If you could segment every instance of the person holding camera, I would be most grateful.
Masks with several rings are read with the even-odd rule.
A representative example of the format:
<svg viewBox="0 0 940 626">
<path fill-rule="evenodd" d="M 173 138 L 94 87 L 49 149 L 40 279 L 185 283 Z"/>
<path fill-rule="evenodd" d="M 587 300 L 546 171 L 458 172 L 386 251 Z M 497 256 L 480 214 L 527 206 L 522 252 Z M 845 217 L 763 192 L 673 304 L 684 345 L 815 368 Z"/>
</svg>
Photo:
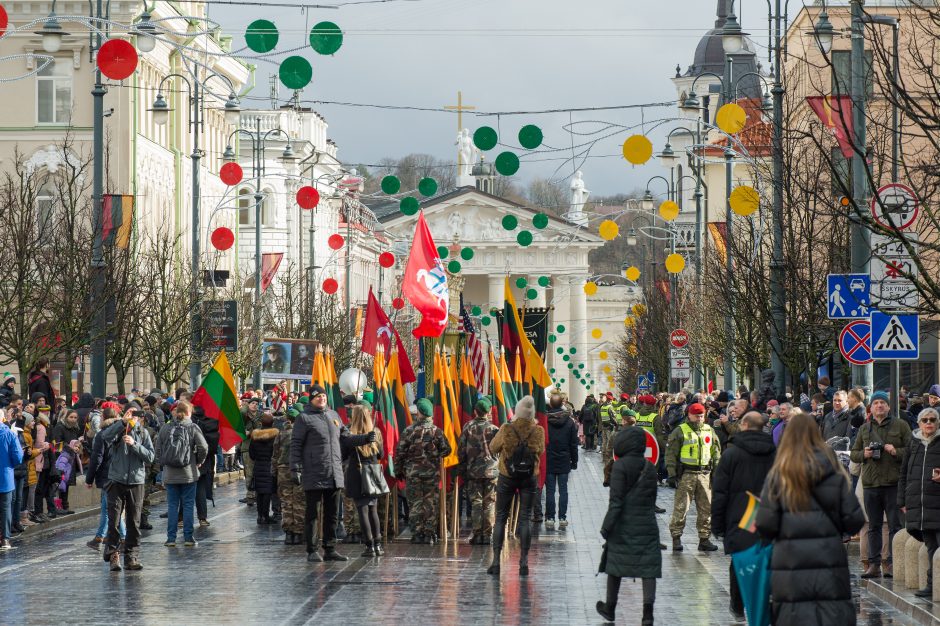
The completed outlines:
<svg viewBox="0 0 940 626">
<path fill-rule="evenodd" d="M 864 506 L 868 521 L 868 566 L 861 578 L 875 578 L 882 575 L 882 521 L 887 518 L 889 531 L 888 546 L 888 558 L 884 565 L 884 577 L 892 577 L 891 541 L 901 527 L 898 500 L 898 486 L 904 454 L 912 438 L 911 429 L 905 421 L 890 417 L 889 395 L 883 391 L 877 391 L 871 395 L 871 420 L 860 428 L 852 449 L 850 457 L 853 462 L 861 464 L 861 479 L 864 491 Z"/>
</svg>

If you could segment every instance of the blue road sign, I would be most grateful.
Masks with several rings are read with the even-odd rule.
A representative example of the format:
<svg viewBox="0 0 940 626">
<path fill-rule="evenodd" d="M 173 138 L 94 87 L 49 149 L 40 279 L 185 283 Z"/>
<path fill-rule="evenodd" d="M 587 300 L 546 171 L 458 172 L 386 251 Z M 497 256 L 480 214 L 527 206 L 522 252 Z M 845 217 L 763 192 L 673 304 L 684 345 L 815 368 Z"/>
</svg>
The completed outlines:
<svg viewBox="0 0 940 626">
<path fill-rule="evenodd" d="M 649 370 L 646 375 L 647 379 L 650 384 L 655 384 L 656 382 L 656 378 L 655 373 L 653 370 Z"/>
<path fill-rule="evenodd" d="M 870 276 L 866 274 L 829 274 L 827 282 L 827 309 L 829 319 L 867 319 L 870 311 L 870 299 L 871 283 Z"/>
<path fill-rule="evenodd" d="M 639 375 L 637 379 L 637 391 L 647 391 L 651 389 L 650 382 L 648 377 L 643 375 Z"/>
<path fill-rule="evenodd" d="M 871 326 L 868 320 L 856 320 L 846 325 L 840 335 L 839 343 L 840 351 L 844 358 L 851 363 L 858 365 L 865 365 L 872 362 L 871 349 L 871 342 L 872 333 Z"/>
<path fill-rule="evenodd" d="M 915 360 L 919 358 L 919 317 L 915 315 L 902 315 L 872 311 L 871 316 L 872 355 L 874 359 L 901 360 Z"/>
</svg>

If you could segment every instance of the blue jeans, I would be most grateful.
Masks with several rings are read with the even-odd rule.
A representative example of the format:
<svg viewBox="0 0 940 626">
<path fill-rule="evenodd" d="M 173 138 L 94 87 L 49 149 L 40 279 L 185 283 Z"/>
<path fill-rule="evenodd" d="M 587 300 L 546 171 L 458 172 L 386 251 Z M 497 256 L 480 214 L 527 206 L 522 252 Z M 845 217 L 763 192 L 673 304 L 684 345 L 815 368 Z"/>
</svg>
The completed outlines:
<svg viewBox="0 0 940 626">
<path fill-rule="evenodd" d="M 184 484 L 169 484 L 165 485 L 167 497 L 167 508 L 168 512 L 167 523 L 167 539 L 174 542 L 177 536 L 178 520 L 178 512 L 182 501 L 184 540 L 193 539 L 194 515 L 194 509 L 196 490 L 196 482 Z"/>
<path fill-rule="evenodd" d="M 23 492 L 26 481 L 26 477 L 14 479 L 14 490 L 12 493 L 12 497 L 11 510 L 12 520 L 11 524 L 15 525 L 19 523 L 20 514 L 23 508 Z"/>
<path fill-rule="evenodd" d="M 566 517 L 568 502 L 568 480 L 569 474 L 559 474 L 547 473 L 545 482 L 546 494 L 545 519 L 554 520 L 556 511 L 555 502 L 555 488 L 557 484 L 559 494 L 558 507 L 559 519 L 564 520 Z"/>
<path fill-rule="evenodd" d="M 101 507 L 99 519 L 99 526 L 95 536 L 103 539 L 107 536 L 108 522 L 107 491 L 103 488 L 100 493 Z M 125 523 L 122 515 L 119 524 L 119 533 L 122 540 L 125 536 Z"/>
<path fill-rule="evenodd" d="M 0 493 L 0 537 L 8 541 L 11 537 L 12 515 L 12 503 L 14 492 L 10 491 L 8 492 Z"/>
</svg>

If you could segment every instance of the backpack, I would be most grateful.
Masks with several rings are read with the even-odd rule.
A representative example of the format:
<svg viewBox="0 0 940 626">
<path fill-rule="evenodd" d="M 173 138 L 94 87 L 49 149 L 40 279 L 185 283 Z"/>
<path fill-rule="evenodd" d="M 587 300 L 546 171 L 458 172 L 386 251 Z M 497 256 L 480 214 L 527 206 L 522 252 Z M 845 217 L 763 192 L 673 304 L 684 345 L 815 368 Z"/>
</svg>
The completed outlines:
<svg viewBox="0 0 940 626">
<path fill-rule="evenodd" d="M 506 463 L 507 470 L 511 478 L 523 479 L 533 476 L 537 460 L 536 456 L 530 449 L 526 440 L 521 438 L 516 448 L 510 456 Z M 510 429 L 515 433 L 515 430 L 510 425 Z"/>
<path fill-rule="evenodd" d="M 169 426 L 169 433 L 166 443 L 161 448 L 161 463 L 165 466 L 177 468 L 183 468 L 190 465 L 193 445 L 193 438 L 190 426 L 185 426 L 181 423 L 177 422 Z"/>
</svg>

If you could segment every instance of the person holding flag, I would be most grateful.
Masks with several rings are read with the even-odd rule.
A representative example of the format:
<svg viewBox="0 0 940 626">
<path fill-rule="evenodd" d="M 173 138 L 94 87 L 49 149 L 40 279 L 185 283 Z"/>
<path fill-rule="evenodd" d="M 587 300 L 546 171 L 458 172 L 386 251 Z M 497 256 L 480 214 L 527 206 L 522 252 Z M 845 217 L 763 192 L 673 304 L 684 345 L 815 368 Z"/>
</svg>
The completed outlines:
<svg viewBox="0 0 940 626">
<path fill-rule="evenodd" d="M 471 505 L 472 535 L 469 544 L 489 544 L 495 519 L 496 481 L 498 474 L 498 463 L 489 446 L 499 430 L 490 419 L 491 402 L 485 397 L 476 402 L 473 409 L 473 419 L 466 425 L 461 434 L 457 446 L 459 464 L 458 475 L 463 479 L 466 492 Z"/>
</svg>

